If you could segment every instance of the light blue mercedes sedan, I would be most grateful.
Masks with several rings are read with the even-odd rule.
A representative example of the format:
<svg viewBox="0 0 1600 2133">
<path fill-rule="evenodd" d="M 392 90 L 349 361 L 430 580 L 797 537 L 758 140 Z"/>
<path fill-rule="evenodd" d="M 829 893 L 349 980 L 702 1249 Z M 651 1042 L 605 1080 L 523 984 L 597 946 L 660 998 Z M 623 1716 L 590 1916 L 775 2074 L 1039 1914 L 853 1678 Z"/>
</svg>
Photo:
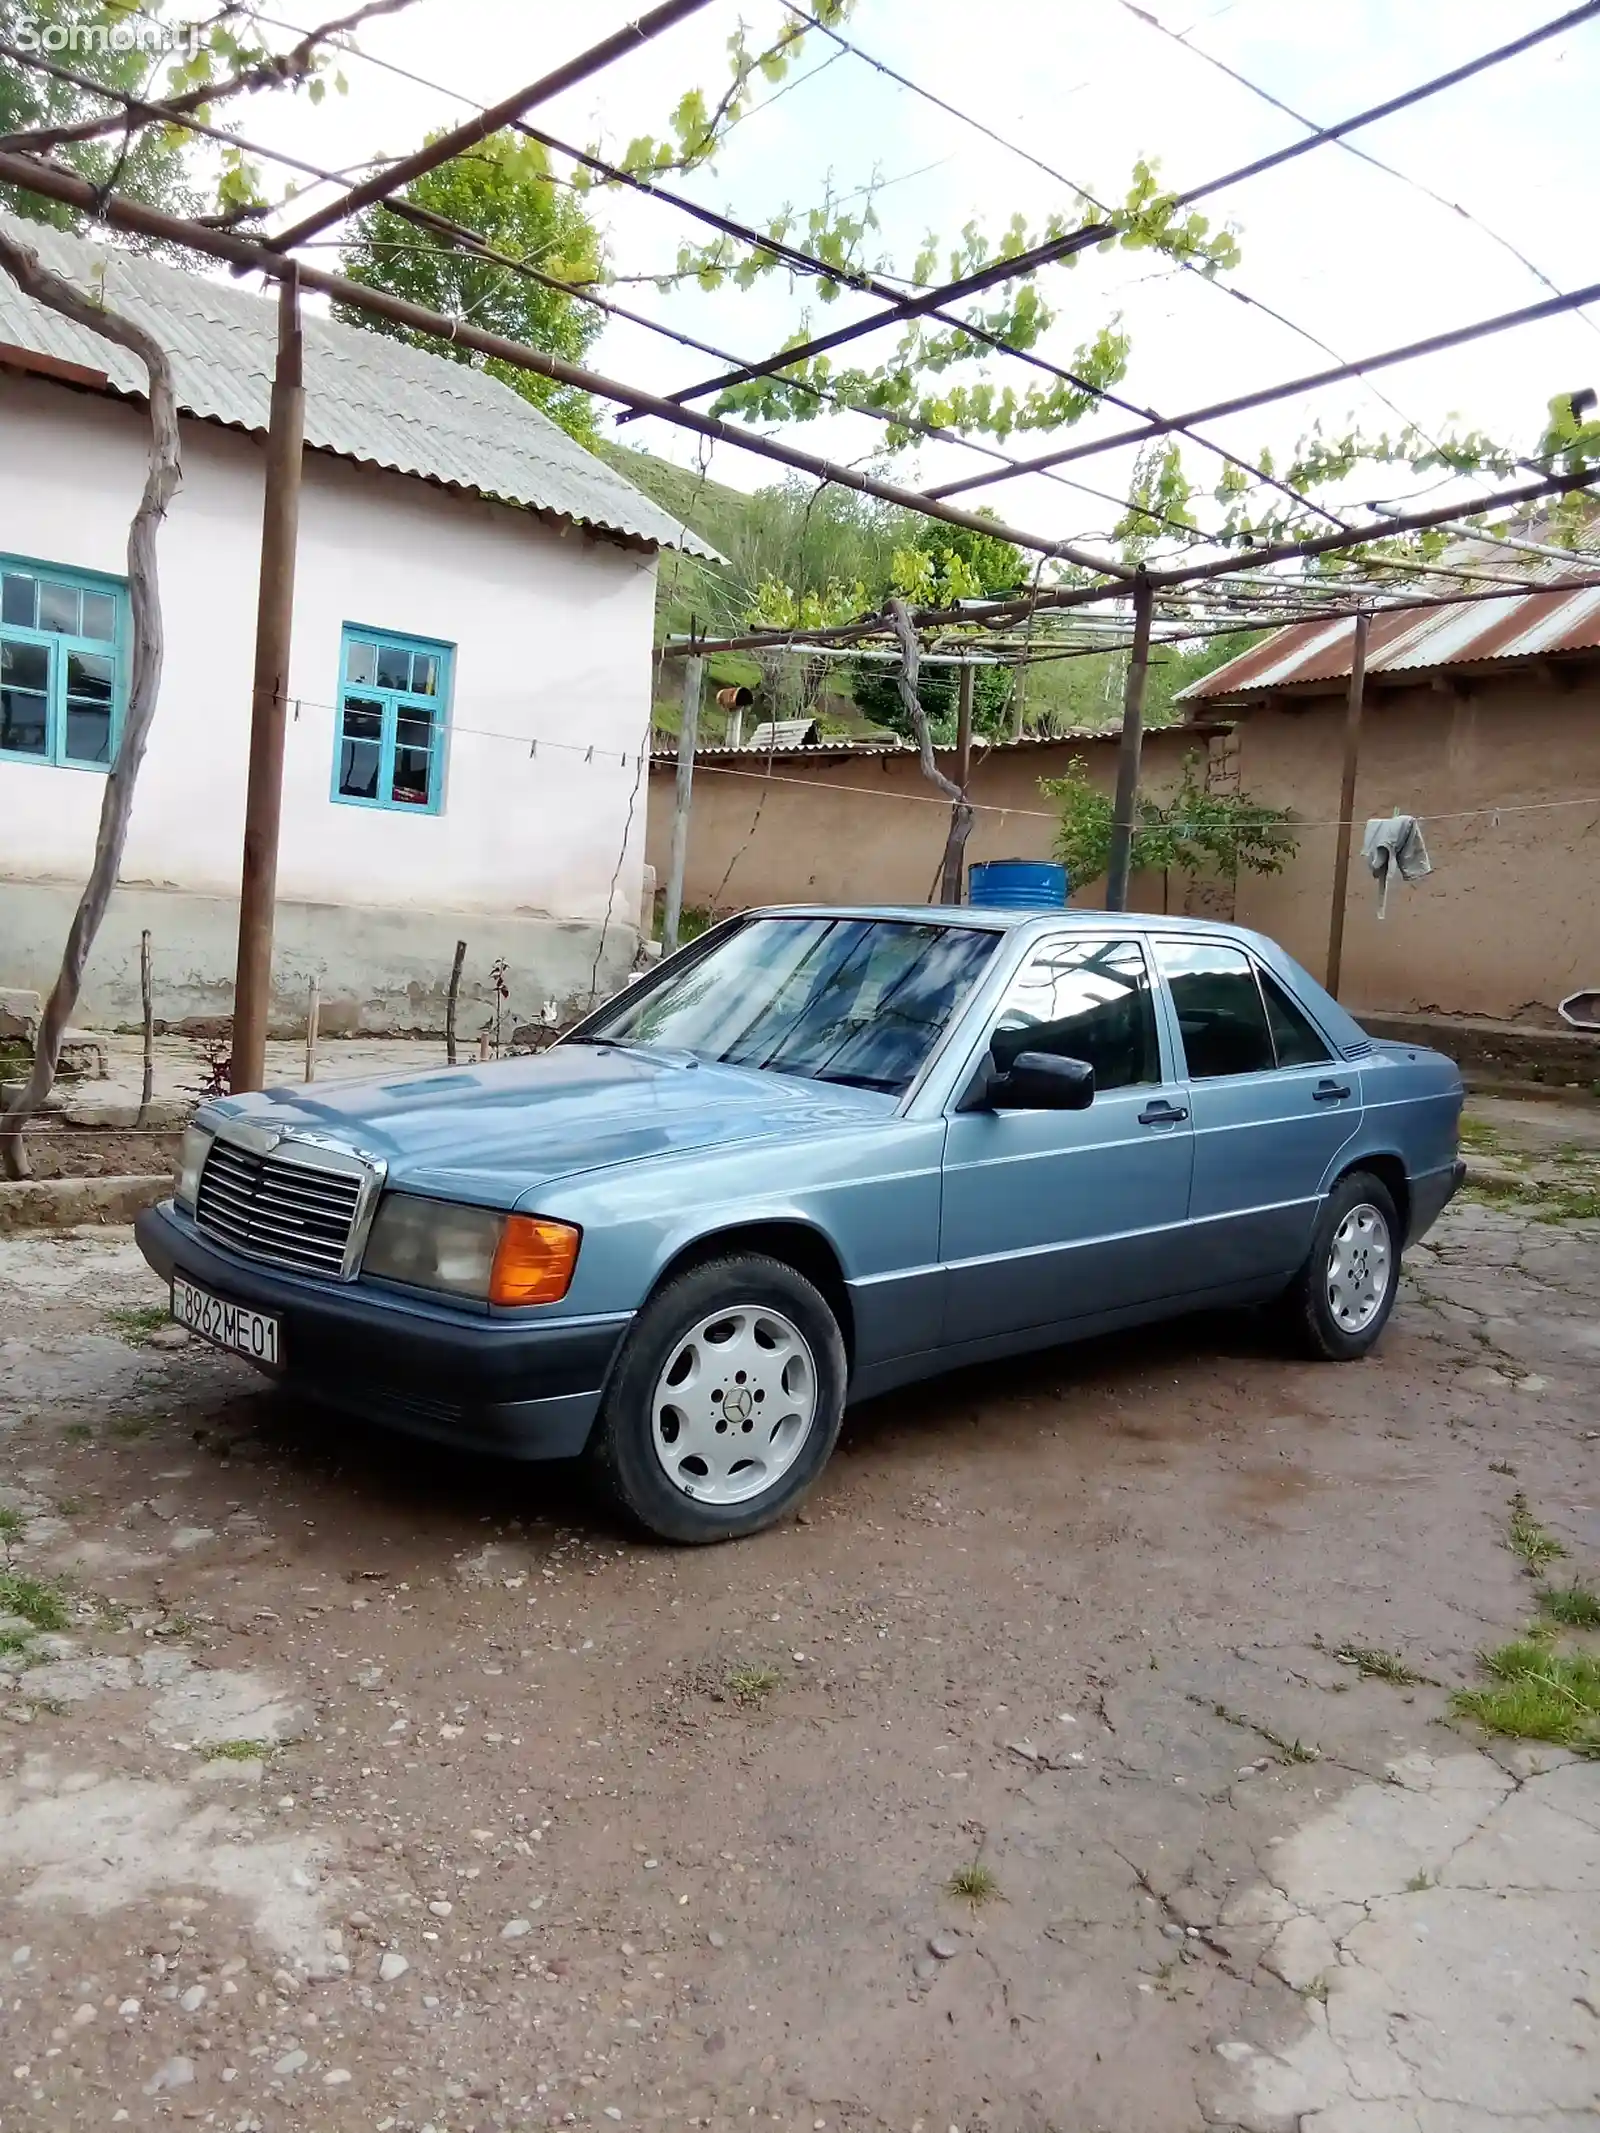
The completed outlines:
<svg viewBox="0 0 1600 2133">
<path fill-rule="evenodd" d="M 584 1457 L 637 1524 L 671 1542 L 711 1542 L 760 1530 L 797 1504 L 831 1454 L 846 1403 L 952 1368 L 1177 1314 L 1271 1302 L 1302 1351 L 1337 1361 L 1365 1355 L 1391 1312 L 1403 1246 L 1427 1231 L 1460 1183 L 1458 1069 L 1436 1052 L 1374 1040 L 1271 941 L 1220 923 L 1099 912 L 796 908 L 749 912 L 718 926 L 598 1010 L 543 1055 L 320 1088 L 292 1087 L 208 1103 L 185 1136 L 174 1198 L 139 1217 L 139 1244 L 170 1285 L 177 1320 L 330 1405 L 428 1438 L 523 1459 Z"/>
</svg>

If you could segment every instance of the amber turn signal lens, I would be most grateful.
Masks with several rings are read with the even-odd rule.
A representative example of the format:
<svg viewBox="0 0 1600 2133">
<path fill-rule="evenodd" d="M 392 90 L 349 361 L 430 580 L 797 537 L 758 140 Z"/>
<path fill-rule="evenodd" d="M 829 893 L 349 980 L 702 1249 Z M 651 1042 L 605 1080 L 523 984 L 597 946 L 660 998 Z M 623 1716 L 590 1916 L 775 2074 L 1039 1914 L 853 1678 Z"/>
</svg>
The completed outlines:
<svg viewBox="0 0 1600 2133">
<path fill-rule="evenodd" d="M 558 1301 L 566 1295 L 573 1276 L 581 1238 L 580 1229 L 563 1223 L 514 1214 L 507 1219 L 494 1257 L 488 1299 L 498 1305 L 526 1305 Z"/>
</svg>

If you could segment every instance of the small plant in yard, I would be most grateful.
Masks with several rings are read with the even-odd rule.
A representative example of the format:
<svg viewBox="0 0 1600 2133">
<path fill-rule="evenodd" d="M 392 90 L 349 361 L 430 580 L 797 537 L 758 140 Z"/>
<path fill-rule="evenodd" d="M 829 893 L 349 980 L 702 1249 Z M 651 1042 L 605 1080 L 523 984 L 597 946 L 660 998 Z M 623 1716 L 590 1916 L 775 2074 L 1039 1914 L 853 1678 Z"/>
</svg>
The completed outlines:
<svg viewBox="0 0 1600 2133">
<path fill-rule="evenodd" d="M 63 1439 L 68 1442 L 79 1444 L 91 1441 L 94 1433 L 91 1425 L 84 1423 L 72 1423 L 65 1426 L 62 1431 Z"/>
<path fill-rule="evenodd" d="M 0 1506 L 0 1552 L 3 1552 L 8 1567 L 11 1559 L 11 1550 L 14 1543 L 21 1538 L 26 1528 L 26 1520 L 21 1513 L 10 1507 Z"/>
<path fill-rule="evenodd" d="M 1493 1473 L 1514 1478 L 1517 1471 L 1514 1465 L 1507 1461 L 1495 1461 L 1490 1463 L 1488 1470 Z"/>
<path fill-rule="evenodd" d="M 1565 1556 L 1565 1545 L 1543 1528 L 1533 1516 L 1524 1493 L 1519 1490 L 1512 1496 L 1506 1543 L 1510 1550 L 1521 1558 L 1530 1576 L 1543 1570 L 1548 1564 Z"/>
<path fill-rule="evenodd" d="M 38 1631 L 61 1632 L 68 1628 L 70 1619 L 65 1599 L 59 1586 L 9 1569 L 0 1572 L 0 1614 L 20 1617 Z"/>
<path fill-rule="evenodd" d="M 152 1415 L 122 1415 L 111 1422 L 110 1430 L 113 1437 L 131 1441 L 142 1437 L 152 1428 L 158 1418 Z"/>
<path fill-rule="evenodd" d="M 1426 1870 L 1420 1870 L 1404 1885 L 1407 1893 L 1419 1893 L 1425 1891 L 1434 1885 L 1432 1877 Z"/>
<path fill-rule="evenodd" d="M 1540 1613 L 1551 1624 L 1573 1629 L 1600 1629 L 1600 1594 L 1575 1582 L 1566 1588 L 1541 1587 L 1538 1596 Z"/>
<path fill-rule="evenodd" d="M 146 1344 L 150 1335 L 168 1322 L 170 1315 L 166 1304 L 115 1308 L 107 1312 L 107 1319 L 130 1345 L 141 1346 Z"/>
<path fill-rule="evenodd" d="M 727 1675 L 724 1683 L 727 1694 L 736 1702 L 749 1705 L 760 1705 L 780 1684 L 781 1676 L 778 1670 L 768 1665 L 749 1663 L 733 1667 Z"/>
<path fill-rule="evenodd" d="M 1356 1666 L 1362 1678 L 1377 1678 L 1398 1686 L 1411 1686 L 1425 1683 L 1428 1678 L 1410 1667 L 1400 1656 L 1378 1648 L 1347 1643 L 1339 1646 L 1334 1656 L 1339 1660 Z"/>
<path fill-rule="evenodd" d="M 999 1884 L 993 1872 L 977 1858 L 953 1872 L 946 1884 L 946 1894 L 968 1903 L 975 1909 L 994 1898 L 999 1892 Z"/>
<path fill-rule="evenodd" d="M 245 1738 L 237 1738 L 210 1744 L 202 1751 L 206 1761 L 220 1760 L 242 1762 L 267 1759 L 272 1751 L 271 1743 Z"/>
<path fill-rule="evenodd" d="M 1546 1638 L 1525 1637 L 1481 1656 L 1484 1668 L 1495 1677 L 1495 1687 L 1458 1691 L 1452 1701 L 1456 1714 L 1476 1721 L 1491 1733 L 1563 1746 L 1591 1756 L 1600 1756 L 1600 1660 L 1587 1653 L 1563 1654 Z"/>
</svg>

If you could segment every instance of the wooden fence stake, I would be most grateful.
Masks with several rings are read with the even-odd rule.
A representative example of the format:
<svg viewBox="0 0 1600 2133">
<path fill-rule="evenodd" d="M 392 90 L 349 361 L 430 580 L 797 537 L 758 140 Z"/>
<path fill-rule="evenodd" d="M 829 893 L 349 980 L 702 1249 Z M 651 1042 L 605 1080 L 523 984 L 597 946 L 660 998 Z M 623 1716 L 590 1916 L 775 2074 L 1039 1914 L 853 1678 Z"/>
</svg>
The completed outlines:
<svg viewBox="0 0 1600 2133">
<path fill-rule="evenodd" d="M 490 1032 L 486 1029 L 480 1032 L 478 1044 L 478 1056 L 480 1061 L 487 1062 L 490 1058 Z"/>
<path fill-rule="evenodd" d="M 150 929 L 142 929 L 140 944 L 140 966 L 143 1025 L 143 1069 L 139 1122 L 143 1124 L 152 1101 L 154 1064 L 153 1000 L 151 937 Z"/>
<path fill-rule="evenodd" d="M 318 978 L 312 977 L 308 1002 L 306 1030 L 305 1081 L 309 1085 L 315 1078 L 320 1002 L 320 984 Z"/>
<path fill-rule="evenodd" d="M 465 940 L 457 940 L 447 995 L 446 1022 L 446 1039 L 447 1063 L 454 1066 L 457 1062 L 456 1025 L 459 990 L 467 944 Z"/>
</svg>

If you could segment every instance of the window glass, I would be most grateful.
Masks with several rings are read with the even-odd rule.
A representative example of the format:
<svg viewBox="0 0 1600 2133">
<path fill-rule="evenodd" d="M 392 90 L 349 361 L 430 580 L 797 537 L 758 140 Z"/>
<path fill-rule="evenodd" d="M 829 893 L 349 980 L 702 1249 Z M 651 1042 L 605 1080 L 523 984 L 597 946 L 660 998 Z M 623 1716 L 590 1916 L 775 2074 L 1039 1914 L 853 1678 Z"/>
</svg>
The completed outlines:
<svg viewBox="0 0 1600 2133">
<path fill-rule="evenodd" d="M 991 1051 L 998 1065 L 1008 1067 L 1021 1052 L 1036 1050 L 1083 1060 L 1094 1067 L 1098 1091 L 1160 1081 L 1161 1077 L 1156 1023 L 1147 967 L 1138 941 L 1065 938 L 1044 944 L 1020 972 L 1007 997 L 991 1040 Z"/>
<path fill-rule="evenodd" d="M 0 640 L 0 749 L 45 757 L 48 747 L 48 690 L 50 651 L 45 646 Z"/>
<path fill-rule="evenodd" d="M 668 1047 L 708 1059 L 900 1094 L 907 1088 L 943 1035 L 994 949 L 998 936 L 987 930 L 910 922 L 820 917 L 752 920 L 641 999 L 625 993 L 578 1040 Z"/>
<path fill-rule="evenodd" d="M 410 689 L 411 657 L 409 650 L 386 644 L 380 644 L 377 649 L 377 663 L 376 682 L 380 688 L 405 692 Z"/>
<path fill-rule="evenodd" d="M 439 660 L 434 653 L 418 652 L 413 655 L 411 689 L 414 695 L 433 697 L 437 692 Z"/>
<path fill-rule="evenodd" d="M 116 603 L 112 594 L 84 589 L 81 598 L 81 636 L 88 640 L 106 643 L 115 641 Z"/>
<path fill-rule="evenodd" d="M 37 581 L 30 576 L 8 572 L 0 582 L 0 623 L 31 629 L 37 627 Z"/>
<path fill-rule="evenodd" d="M 75 763 L 104 764 L 110 763 L 114 670 L 112 659 L 99 655 L 72 653 L 67 655 L 65 734 L 63 754 Z"/>
<path fill-rule="evenodd" d="M 1331 1058 L 1329 1049 L 1298 1005 L 1268 970 L 1260 969 L 1258 973 L 1274 1042 L 1278 1065 L 1285 1068 L 1324 1063 Z"/>
<path fill-rule="evenodd" d="M 431 798 L 431 752 L 433 721 L 431 713 L 411 707 L 401 707 L 397 713 L 391 798 L 396 804 L 428 806 Z"/>
<path fill-rule="evenodd" d="M 50 631 L 73 636 L 80 634 L 80 594 L 78 588 L 43 580 L 39 585 L 39 628 L 43 631 Z"/>
<path fill-rule="evenodd" d="M 1166 940 L 1158 937 L 1154 943 L 1156 958 L 1168 984 L 1182 1037 L 1190 1076 L 1195 1079 L 1217 1078 L 1273 1070 L 1277 1063 L 1270 1029 L 1251 961 L 1243 951 L 1221 943 Z"/>
<path fill-rule="evenodd" d="M 351 638 L 347 644 L 346 655 L 346 681 L 353 686 L 371 685 L 374 681 L 376 668 L 376 647 L 369 642 Z"/>
<path fill-rule="evenodd" d="M 338 789 L 344 796 L 369 799 L 377 798 L 381 761 L 383 707 L 351 696 L 344 704 Z"/>
</svg>

